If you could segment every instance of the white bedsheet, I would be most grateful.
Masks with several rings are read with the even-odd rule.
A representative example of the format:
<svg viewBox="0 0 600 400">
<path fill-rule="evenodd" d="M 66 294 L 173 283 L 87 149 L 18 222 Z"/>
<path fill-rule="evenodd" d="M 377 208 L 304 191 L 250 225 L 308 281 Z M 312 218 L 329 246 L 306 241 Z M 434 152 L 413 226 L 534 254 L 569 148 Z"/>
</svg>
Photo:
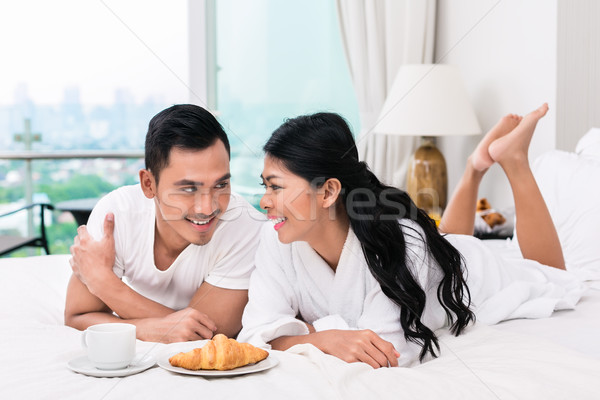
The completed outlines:
<svg viewBox="0 0 600 400">
<path fill-rule="evenodd" d="M 63 326 L 63 314 L 66 285 L 71 272 L 65 256 L 45 256 L 19 259 L 0 259 L 0 398 L 47 399 L 199 398 L 302 399 L 310 398 L 347 399 L 383 398 L 458 399 L 599 399 L 600 393 L 600 290 L 588 289 L 575 310 L 561 311 L 546 319 L 508 321 L 492 327 L 476 326 L 458 338 L 439 332 L 443 352 L 440 358 L 410 369 L 398 368 L 374 370 L 364 364 L 347 364 L 337 358 L 326 355 L 310 345 L 297 346 L 285 352 L 273 352 L 280 361 L 279 365 L 267 371 L 233 378 L 207 378 L 180 375 L 155 367 L 139 374 L 123 378 L 92 378 L 72 372 L 65 365 L 70 359 L 85 354 L 80 346 L 80 331 Z M 165 345 L 138 341 L 138 351 L 157 354 Z"/>
</svg>

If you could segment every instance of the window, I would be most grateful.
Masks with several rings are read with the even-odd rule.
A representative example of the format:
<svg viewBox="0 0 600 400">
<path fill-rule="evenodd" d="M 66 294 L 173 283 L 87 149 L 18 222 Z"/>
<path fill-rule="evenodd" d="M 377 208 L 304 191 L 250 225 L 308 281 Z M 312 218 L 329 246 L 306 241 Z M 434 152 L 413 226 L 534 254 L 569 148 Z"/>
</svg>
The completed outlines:
<svg viewBox="0 0 600 400">
<path fill-rule="evenodd" d="M 190 101 L 186 83 L 189 73 L 187 0 L 160 1 L 156 0 L 101 0 L 24 0 L 0 3 L 0 33 L 2 40 L 2 73 L 0 79 L 0 150 L 17 152 L 27 150 L 27 142 L 15 140 L 15 135 L 24 132 L 25 120 L 30 120 L 31 131 L 40 137 L 30 145 L 32 151 L 83 150 L 142 150 L 149 120 L 157 112 L 174 103 L 184 103 Z M 64 200 L 99 196 L 120 185 L 137 182 L 137 172 L 143 165 L 143 160 L 107 159 L 35 160 L 31 162 L 32 190 L 31 199 L 25 200 L 25 183 L 29 174 L 24 161 L 0 158 L 0 214 L 28 201 L 47 200 L 55 204 Z M 70 215 L 55 213 L 54 221 L 48 229 L 52 252 L 67 252 L 75 232 L 75 221 L 63 222 Z M 18 221 L 11 226 L 0 225 L 0 231 L 13 232 L 16 227 L 24 234 L 26 223 Z"/>
<path fill-rule="evenodd" d="M 12 133 L 22 132 L 24 118 L 30 118 L 33 131 L 41 133 L 41 143 L 34 143 L 34 148 L 40 150 L 75 149 L 102 149 L 143 148 L 148 119 L 167 105 L 188 101 L 188 89 L 182 82 L 188 78 L 187 2 L 183 0 L 165 2 L 161 1 L 135 0 L 123 1 L 57 0 L 50 2 L 42 0 L 26 0 L 17 2 L 3 2 L 0 6 L 0 35 L 6 39 L 2 41 L 3 63 L 0 79 L 0 119 L 1 145 L 4 150 L 21 150 L 24 144 L 14 142 Z"/>
<path fill-rule="evenodd" d="M 347 119 L 356 133 L 359 128 L 357 102 L 343 50 L 334 1 L 320 0 L 217 0 L 216 5 L 216 52 L 217 56 L 216 105 L 220 120 L 226 128 L 232 145 L 232 182 L 235 190 L 244 195 L 257 207 L 263 189 L 257 184 L 261 173 L 263 156 L 262 147 L 272 132 L 287 118 L 303 114 L 324 111 L 338 112 Z"/>
<path fill-rule="evenodd" d="M 0 85 L 0 152 L 19 152 L 30 147 L 33 151 L 142 150 L 149 120 L 153 115 L 172 104 L 193 101 L 205 106 L 206 91 L 215 89 L 211 101 L 232 142 L 232 187 L 257 207 L 263 190 L 258 183 L 263 161 L 262 147 L 272 131 L 288 117 L 325 110 L 339 112 L 358 131 L 358 109 L 342 46 L 334 1 L 327 0 L 175 0 L 167 2 L 156 0 L 54 0 L 24 0 L 0 3 L 0 36 L 11 39 L 2 41 L 3 64 Z M 137 182 L 137 171 L 144 166 L 141 159 L 101 159 L 33 160 L 29 174 L 26 161 L 0 157 L 0 212 L 16 208 L 28 201 L 46 200 L 54 204 L 66 200 L 100 196 L 118 186 Z M 67 252 L 75 231 L 75 222 L 66 213 L 56 213 L 48 228 L 51 253 Z M 15 140 L 15 135 L 25 131 L 26 119 L 40 140 L 29 143 Z M 0 220 L 0 231 L 25 230 L 26 223 L 18 221 L 7 227 Z M 205 39 L 205 27 L 215 27 L 213 41 L 194 46 Z M 217 54 L 216 65 L 200 64 L 210 59 L 204 51 Z M 32 194 L 26 195 L 26 180 L 32 175 Z M 204 3 L 215 13 L 206 13 Z M 201 54 L 189 55 L 199 49 Z"/>
</svg>

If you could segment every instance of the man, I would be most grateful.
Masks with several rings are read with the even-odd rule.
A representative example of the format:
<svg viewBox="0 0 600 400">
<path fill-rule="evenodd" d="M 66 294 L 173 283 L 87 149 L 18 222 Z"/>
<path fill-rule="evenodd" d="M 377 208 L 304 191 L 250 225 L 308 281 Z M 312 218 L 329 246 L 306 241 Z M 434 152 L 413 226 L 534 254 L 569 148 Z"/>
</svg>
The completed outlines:
<svg viewBox="0 0 600 400">
<path fill-rule="evenodd" d="M 94 209 L 86 226 L 80 226 L 71 250 L 73 275 L 68 285 L 65 312 L 65 324 L 78 329 L 105 322 L 127 322 L 137 325 L 137 338 L 148 341 L 171 342 L 209 338 L 218 332 L 233 337 L 241 330 L 241 316 L 247 300 L 247 290 L 260 227 L 264 217 L 242 198 L 230 191 L 230 149 L 227 137 L 221 126 L 207 110 L 193 105 L 175 105 L 157 114 L 150 122 L 145 145 L 146 169 L 139 171 L 140 185 L 121 187 L 101 199 Z"/>
</svg>

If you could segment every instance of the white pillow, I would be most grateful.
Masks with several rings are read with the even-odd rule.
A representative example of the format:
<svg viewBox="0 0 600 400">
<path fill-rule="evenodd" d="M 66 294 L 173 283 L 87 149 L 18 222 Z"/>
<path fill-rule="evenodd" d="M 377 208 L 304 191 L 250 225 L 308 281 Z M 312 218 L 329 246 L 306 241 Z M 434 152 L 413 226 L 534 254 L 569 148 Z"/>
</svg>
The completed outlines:
<svg viewBox="0 0 600 400">
<path fill-rule="evenodd" d="M 0 305 L 0 321 L 13 321 L 15 329 L 14 334 L 18 333 L 25 323 L 30 324 L 36 324 L 63 325 L 67 284 L 72 274 L 69 262 L 70 254 L 60 254 L 47 256 L 0 258 Z"/>
<path fill-rule="evenodd" d="M 589 280 L 600 279 L 600 157 L 592 157 L 555 150 L 542 155 L 534 162 L 533 171 L 556 227 L 563 250 L 567 269 L 578 274 L 582 279 Z"/>
<path fill-rule="evenodd" d="M 591 128 L 578 142 L 576 149 L 576 153 L 583 156 L 587 156 L 600 158 L 600 128 Z"/>
</svg>

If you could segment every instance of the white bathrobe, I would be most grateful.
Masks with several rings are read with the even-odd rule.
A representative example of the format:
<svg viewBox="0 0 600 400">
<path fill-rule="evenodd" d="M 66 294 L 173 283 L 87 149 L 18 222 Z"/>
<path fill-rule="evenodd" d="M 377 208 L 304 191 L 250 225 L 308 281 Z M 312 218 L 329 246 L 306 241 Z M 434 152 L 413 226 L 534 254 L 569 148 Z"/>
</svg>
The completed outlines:
<svg viewBox="0 0 600 400">
<path fill-rule="evenodd" d="M 417 361 L 421 347 L 405 340 L 400 323 L 400 308 L 385 295 L 369 269 L 358 239 L 350 229 L 335 273 L 328 265 L 306 242 L 280 243 L 275 230 L 269 224 L 263 228 L 255 260 L 256 268 L 252 275 L 249 290 L 249 301 L 243 314 L 243 328 L 237 339 L 265 347 L 274 339 L 283 336 L 309 334 L 304 321 L 313 325 L 316 331 L 332 329 L 370 329 L 394 345 L 401 355 L 398 363 L 403 367 Z M 466 261 L 467 281 L 478 323 L 493 324 L 505 319 L 548 317 L 555 309 L 574 308 L 584 289 L 580 281 L 569 273 L 545 266 L 530 260 L 507 258 L 493 252 L 478 239 L 463 235 L 447 235 L 447 240 L 460 251 Z M 421 228 L 412 221 L 405 219 L 400 221 L 407 245 L 407 264 L 427 295 L 426 307 L 420 320 L 433 331 L 448 325 L 445 313 L 437 299 L 437 289 L 441 276 L 437 264 L 428 254 L 420 237 Z"/>
</svg>

